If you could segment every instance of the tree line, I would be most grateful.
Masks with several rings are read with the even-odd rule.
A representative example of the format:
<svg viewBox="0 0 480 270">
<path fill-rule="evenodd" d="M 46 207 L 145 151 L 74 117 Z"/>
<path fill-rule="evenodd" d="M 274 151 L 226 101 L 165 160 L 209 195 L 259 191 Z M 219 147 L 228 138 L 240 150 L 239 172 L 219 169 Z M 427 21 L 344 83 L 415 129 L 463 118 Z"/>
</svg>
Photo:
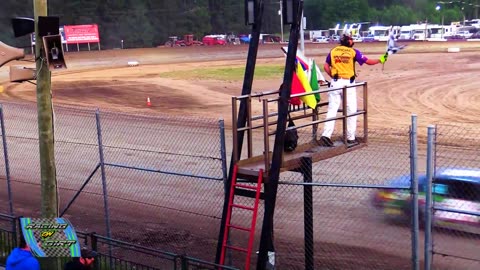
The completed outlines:
<svg viewBox="0 0 480 270">
<path fill-rule="evenodd" d="M 122 39 L 125 47 L 149 47 L 161 45 L 171 36 L 177 36 L 181 39 L 184 34 L 194 34 L 197 39 L 201 39 L 205 34 L 250 33 L 250 28 L 244 24 L 244 0 L 85 0 L 48 0 L 49 15 L 60 17 L 61 24 L 98 24 L 102 48 L 118 48 Z M 478 17 L 478 8 L 480 0 L 464 0 L 446 4 L 440 4 L 435 0 L 304 0 L 304 14 L 307 19 L 307 29 L 326 29 L 334 27 L 338 23 L 368 22 L 389 25 L 399 25 L 419 22 L 440 23 L 443 16 L 444 23 Z M 33 17 L 33 0 L 2 0 L 2 7 L 0 11 L 0 40 L 15 46 L 30 46 L 29 37 L 14 39 L 10 19 L 16 16 Z M 265 4 L 262 33 L 280 33 L 279 0 L 263 0 Z M 436 9 L 437 4 L 441 6 L 440 10 Z"/>
</svg>

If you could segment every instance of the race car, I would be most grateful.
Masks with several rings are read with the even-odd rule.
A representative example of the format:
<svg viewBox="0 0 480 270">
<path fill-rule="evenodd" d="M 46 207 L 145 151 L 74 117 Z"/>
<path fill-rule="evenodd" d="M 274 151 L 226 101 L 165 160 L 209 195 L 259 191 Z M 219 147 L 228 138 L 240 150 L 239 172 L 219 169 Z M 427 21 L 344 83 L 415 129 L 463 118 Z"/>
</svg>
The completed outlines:
<svg viewBox="0 0 480 270">
<path fill-rule="evenodd" d="M 461 231 L 476 234 L 480 234 L 480 169 L 450 168 L 438 168 L 433 177 L 433 188 L 432 195 L 434 211 L 432 223 L 436 227 Z M 411 186 L 410 175 L 403 175 L 396 178 L 389 180 L 384 184 L 388 187 L 399 187 L 381 189 L 374 193 L 372 201 L 373 205 L 382 212 L 389 220 L 398 221 L 409 221 L 412 216 L 411 202 L 412 198 L 409 189 L 403 189 Z M 422 224 L 424 220 L 425 208 L 426 174 L 418 175 L 419 188 L 418 189 L 419 193 L 418 197 L 419 205 L 419 219 Z M 447 210 L 447 209 L 455 211 L 443 211 L 439 209 Z"/>
</svg>

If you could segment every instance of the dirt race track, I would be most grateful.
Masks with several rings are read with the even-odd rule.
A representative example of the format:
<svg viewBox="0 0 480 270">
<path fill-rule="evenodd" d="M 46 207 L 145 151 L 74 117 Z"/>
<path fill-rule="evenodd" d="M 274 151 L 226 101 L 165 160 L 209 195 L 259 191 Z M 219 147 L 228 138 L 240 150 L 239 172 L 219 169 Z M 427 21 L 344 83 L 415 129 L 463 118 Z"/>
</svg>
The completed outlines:
<svg viewBox="0 0 480 270">
<path fill-rule="evenodd" d="M 164 113 L 184 113 L 179 104 L 189 105 L 189 113 L 223 117 L 228 122 L 231 117 L 230 96 L 240 94 L 242 81 L 177 80 L 157 77 L 159 73 L 171 71 L 186 72 L 190 69 L 220 66 L 245 66 L 248 46 L 222 47 L 163 48 L 82 52 L 67 54 L 68 71 L 54 72 L 53 83 L 53 97 L 56 104 L 65 104 L 97 106 L 106 109 L 114 109 L 123 111 L 140 110 L 158 111 Z M 448 122 L 476 123 L 479 110 L 480 94 L 476 89 L 477 82 L 474 78 L 480 69 L 480 43 L 476 42 L 450 43 L 452 42 L 411 43 L 402 53 L 390 57 L 383 70 L 381 65 L 361 67 L 357 69 L 359 81 L 367 81 L 369 85 L 370 127 L 393 127 L 410 122 L 410 113 L 416 113 L 419 117 L 420 124 L 435 124 L 441 121 Z M 35 100 L 34 85 L 26 84 L 6 84 L 2 99 Z M 283 64 L 285 59 L 279 45 L 270 45 L 261 46 L 258 55 L 258 64 Z M 315 58 L 321 64 L 326 54 L 333 45 L 327 44 L 306 44 L 307 56 Z M 367 43 L 355 45 L 369 57 L 378 57 L 384 49 L 384 43 Z M 254 80 L 253 92 L 277 89 L 283 79 Z M 0 82 L 8 80 L 8 68 L 4 67 L 0 69 Z M 446 53 L 447 47 L 461 47 L 462 53 Z M 141 65 L 137 67 L 127 67 L 127 61 L 137 60 Z M 153 108 L 146 108 L 146 97 L 151 97 Z"/>
<path fill-rule="evenodd" d="M 193 69 L 219 67 L 245 66 L 248 46 L 202 47 L 164 48 L 79 52 L 74 52 L 66 54 L 68 70 L 53 73 L 53 103 L 76 106 L 98 107 L 106 110 L 128 112 L 147 112 L 151 114 L 188 114 L 225 119 L 227 126 L 231 125 L 231 96 L 240 94 L 243 81 L 221 81 L 194 79 L 175 79 L 160 77 L 160 72 L 186 72 Z M 420 43 L 411 43 L 403 52 L 390 57 L 383 70 L 381 65 L 357 67 L 358 81 L 367 81 L 369 89 L 369 127 L 375 129 L 408 127 L 411 113 L 417 113 L 421 133 L 425 132 L 424 127 L 430 124 L 449 123 L 479 124 L 480 96 L 477 77 L 480 71 L 480 43 L 474 42 L 453 43 L 439 42 Z M 345 246 L 329 247 L 342 253 L 349 247 L 352 255 L 335 258 L 322 258 L 331 261 L 330 269 L 408 269 L 408 250 L 403 250 L 395 254 L 385 246 L 385 251 L 362 249 L 362 241 L 369 241 L 371 234 L 360 235 L 363 232 L 349 232 L 359 237 L 350 239 L 347 233 L 339 238 Z M 0 72 L 0 82 L 4 89 L 0 100 L 35 102 L 35 89 L 32 84 L 8 84 L 8 67 L 1 67 Z M 267 44 L 259 48 L 257 65 L 278 65 L 286 62 L 279 45 Z M 459 250 L 465 249 L 464 254 L 478 254 L 478 240 L 445 235 L 443 239 Z M 307 56 L 315 58 L 321 64 L 333 44 L 306 44 Z M 266 80 L 254 80 L 253 92 L 277 89 L 283 79 L 279 77 Z M 384 43 L 367 43 L 355 45 L 369 57 L 378 57 L 384 52 Z M 395 230 L 374 216 L 359 227 L 368 230 L 374 228 L 395 234 Z M 354 254 L 362 254 L 373 261 L 377 258 L 385 263 L 376 263 L 374 268 L 368 268 L 368 262 L 361 263 L 364 268 L 354 267 L 357 260 Z M 336 242 L 334 234 L 320 236 L 328 243 Z M 291 241 L 297 241 L 296 237 L 285 240 L 281 239 L 280 247 L 287 247 Z M 446 53 L 448 47 L 461 47 L 461 53 Z M 334 227 L 335 211 L 329 212 L 330 226 Z M 136 67 L 127 67 L 127 61 L 137 61 L 141 64 Z M 115 211 L 124 211 L 125 216 L 135 211 L 121 207 Z M 354 216 L 370 215 L 366 207 Z M 397 236 L 408 237 L 408 230 L 404 229 Z M 147 96 L 152 100 L 152 107 L 145 106 Z M 318 202 L 324 208 L 330 205 L 327 200 Z M 392 236 L 375 236 L 388 242 Z M 478 269 L 476 264 L 468 267 L 450 269 Z M 285 220 L 278 229 L 287 231 Z M 387 268 L 389 259 L 396 268 Z M 291 255 L 298 256 L 297 260 L 302 261 L 301 253 Z M 349 204 L 342 211 L 355 208 Z M 341 233 L 341 226 L 332 229 Z M 215 233 L 205 233 L 215 238 L 217 227 Z M 327 247 L 319 245 L 318 252 Z M 289 269 L 295 268 L 287 263 Z"/>
</svg>

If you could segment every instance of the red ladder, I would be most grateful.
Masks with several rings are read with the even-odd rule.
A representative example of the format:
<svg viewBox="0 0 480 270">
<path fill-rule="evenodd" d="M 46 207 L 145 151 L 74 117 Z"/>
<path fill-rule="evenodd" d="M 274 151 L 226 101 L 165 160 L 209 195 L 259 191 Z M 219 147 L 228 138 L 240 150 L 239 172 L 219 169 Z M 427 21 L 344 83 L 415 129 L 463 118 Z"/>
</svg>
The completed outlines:
<svg viewBox="0 0 480 270">
<path fill-rule="evenodd" d="M 258 176 L 257 186 L 251 186 L 243 184 L 237 184 L 237 178 L 238 166 L 234 165 L 233 173 L 227 212 L 226 223 L 221 253 L 220 262 L 221 265 L 224 265 L 226 252 L 226 249 L 236 250 L 247 254 L 245 265 L 245 270 L 249 270 L 250 266 L 251 256 L 253 247 L 255 230 L 258 208 L 260 197 L 262 180 L 263 178 L 263 170 L 260 169 Z M 230 224 L 232 212 L 232 208 L 238 208 L 251 211 L 253 212 L 252 222 L 250 228 L 243 227 Z M 255 190 L 256 192 L 255 199 L 253 207 L 242 205 L 234 204 L 234 194 L 235 188 L 239 188 L 251 190 Z M 247 248 L 232 246 L 227 245 L 230 229 L 236 229 L 242 231 L 249 232 L 249 239 Z"/>
</svg>

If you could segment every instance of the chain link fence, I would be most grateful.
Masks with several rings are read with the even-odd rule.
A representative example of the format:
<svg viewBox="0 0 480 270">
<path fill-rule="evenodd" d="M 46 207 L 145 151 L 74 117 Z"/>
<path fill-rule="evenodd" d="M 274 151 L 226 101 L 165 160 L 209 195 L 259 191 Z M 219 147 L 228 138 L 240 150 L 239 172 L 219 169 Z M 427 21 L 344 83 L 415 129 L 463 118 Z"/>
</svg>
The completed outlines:
<svg viewBox="0 0 480 270">
<path fill-rule="evenodd" d="M 299 173 L 282 173 L 275 215 L 275 240 L 278 268 L 283 269 L 414 269 L 414 262 L 423 270 L 425 249 L 428 254 L 428 242 L 424 241 L 425 217 L 425 182 L 427 141 L 424 135 L 419 136 L 417 143 L 418 150 L 416 162 L 419 182 L 420 231 L 415 232 L 412 222 L 413 214 L 410 209 L 394 209 L 403 201 L 402 208 L 411 203 L 413 194 L 411 187 L 412 154 L 409 141 L 409 129 L 391 130 L 370 130 L 368 147 L 312 164 L 312 184 L 306 184 L 308 176 L 307 167 Z M 466 174 L 475 178 L 472 183 L 450 186 L 451 190 L 446 199 L 454 199 L 455 205 L 449 204 L 435 197 L 439 191 L 436 185 L 445 183 L 433 177 L 433 227 L 433 269 L 479 269 L 480 235 L 478 229 L 479 220 L 480 184 L 478 129 L 473 127 L 441 125 L 437 131 L 434 168 L 437 173 L 449 168 L 474 169 Z M 447 215 L 454 220 L 451 224 L 440 229 L 439 214 Z M 376 200 L 381 196 L 390 201 L 389 206 L 378 207 Z M 311 131 L 299 131 L 301 138 L 311 138 Z M 457 228 L 458 222 L 464 218 L 471 223 Z M 454 212 L 442 211 L 445 207 L 452 208 Z"/>
<path fill-rule="evenodd" d="M 60 204 L 59 209 L 60 214 L 71 221 L 78 232 L 92 232 L 113 239 L 177 254 L 184 254 L 201 261 L 213 261 L 224 195 L 224 181 L 226 173 L 225 142 L 223 121 L 188 116 L 182 117 L 136 115 L 100 111 L 93 109 L 79 109 L 55 105 L 55 155 Z M 40 178 L 37 119 L 37 112 L 34 104 L 14 103 L 2 103 L 6 130 L 2 137 L 8 146 L 9 167 L 2 162 L 2 184 L 10 183 L 12 190 L 10 195 L 2 188 L 2 212 L 8 213 L 8 198 L 12 198 L 15 215 L 40 216 Z M 123 251 L 119 248 L 109 248 L 108 256 L 119 257 Z M 6 181 L 5 167 L 10 169 L 10 181 Z M 156 263 L 143 258 L 142 264 Z M 132 256 L 131 261 L 142 259 Z"/>
<path fill-rule="evenodd" d="M 386 184 L 387 180 L 410 173 L 409 129 L 369 131 L 369 146 L 332 158 L 313 163 L 311 184 L 305 184 L 308 180 L 309 168 L 302 168 L 299 174 L 290 172 L 281 174 L 275 217 L 275 241 L 278 254 L 277 263 L 280 269 L 411 269 L 411 227 L 397 224 L 386 218 L 381 209 L 374 208 L 375 193 L 379 192 Z M 311 132 L 298 130 L 301 138 L 311 136 Z M 403 186 L 405 193 L 410 194 L 410 186 Z"/>
<path fill-rule="evenodd" d="M 209 268 L 207 262 L 214 261 L 224 198 L 224 181 L 226 177 L 226 154 L 223 122 L 193 117 L 135 115 L 55 106 L 55 149 L 61 214 L 73 222 L 78 232 L 89 233 L 96 238 L 96 249 L 102 254 L 102 264 L 120 265 L 119 269 L 127 269 L 132 265 L 162 269 L 159 265 L 175 267 L 182 265 L 190 269 Z M 367 147 L 312 164 L 310 176 L 306 169 L 296 172 L 282 172 L 280 182 L 274 220 L 274 239 L 277 269 L 341 269 L 412 269 L 412 259 L 423 265 L 424 245 L 423 222 L 418 233 L 411 224 L 412 213 L 407 211 L 395 217 L 404 208 L 378 207 L 378 198 L 413 200 L 410 180 L 412 156 L 409 139 L 410 128 L 401 129 L 368 130 L 369 142 Z M 10 182 L 11 192 L 2 188 L 0 210 L 9 214 L 9 201 L 13 202 L 13 215 L 39 216 L 40 195 L 37 114 L 35 105 L 18 103 L 2 103 L 4 122 L 2 136 L 7 146 L 8 159 L 0 164 L 1 184 L 6 188 Z M 441 125 L 437 130 L 435 154 L 435 168 L 453 167 L 478 168 L 479 130 L 470 127 Z M 477 234 L 433 227 L 433 269 L 478 269 L 479 239 Z M 263 219 L 264 204 L 261 200 L 257 220 L 254 249 L 251 266 L 255 266 Z M 426 139 L 420 135 L 418 142 L 418 161 L 419 179 L 425 171 Z M 244 267 L 245 255 L 233 252 L 227 255 L 227 262 L 235 267 Z M 247 227 L 252 218 L 250 212 L 240 212 L 231 223 Z M 229 239 L 237 246 L 246 246 L 249 235 L 233 232 Z M 312 139 L 312 129 L 300 129 L 300 144 Z M 250 205 L 253 199 L 238 197 L 238 204 Z M 472 188 L 465 194 L 477 198 L 479 190 Z M 435 214 L 442 205 L 434 200 L 433 208 Z M 412 246 L 415 234 L 418 238 L 419 246 Z M 1 229 L 7 233 L 11 230 L 6 223 Z M 336 136 L 340 136 L 341 130 L 338 126 Z M 166 257 L 158 256 L 160 249 Z M 146 248 L 139 253 L 139 247 Z M 262 149 L 256 146 L 252 150 Z"/>
<path fill-rule="evenodd" d="M 192 117 L 150 117 L 102 113 L 101 120 L 106 170 L 106 178 L 116 180 L 108 182 L 108 196 L 111 207 L 110 215 L 113 238 L 145 245 L 149 247 L 185 254 L 213 262 L 213 256 L 217 236 L 223 201 L 225 165 L 222 155 L 225 151 L 221 143 L 223 135 L 221 122 Z M 142 223 L 142 234 L 136 232 L 137 228 L 128 223 L 131 215 L 135 215 L 137 224 Z"/>
<path fill-rule="evenodd" d="M 462 269 L 467 270 L 480 269 L 480 154 L 480 129 L 473 125 L 442 125 L 437 127 L 436 132 L 435 157 L 435 176 L 433 180 L 433 230 L 432 234 L 433 248 L 433 266 L 446 265 L 450 269 Z M 464 181 L 447 181 L 437 176 L 450 173 L 463 175 Z M 441 211 L 445 208 L 455 210 L 460 212 Z M 456 177 L 457 180 L 463 177 Z"/>
</svg>

